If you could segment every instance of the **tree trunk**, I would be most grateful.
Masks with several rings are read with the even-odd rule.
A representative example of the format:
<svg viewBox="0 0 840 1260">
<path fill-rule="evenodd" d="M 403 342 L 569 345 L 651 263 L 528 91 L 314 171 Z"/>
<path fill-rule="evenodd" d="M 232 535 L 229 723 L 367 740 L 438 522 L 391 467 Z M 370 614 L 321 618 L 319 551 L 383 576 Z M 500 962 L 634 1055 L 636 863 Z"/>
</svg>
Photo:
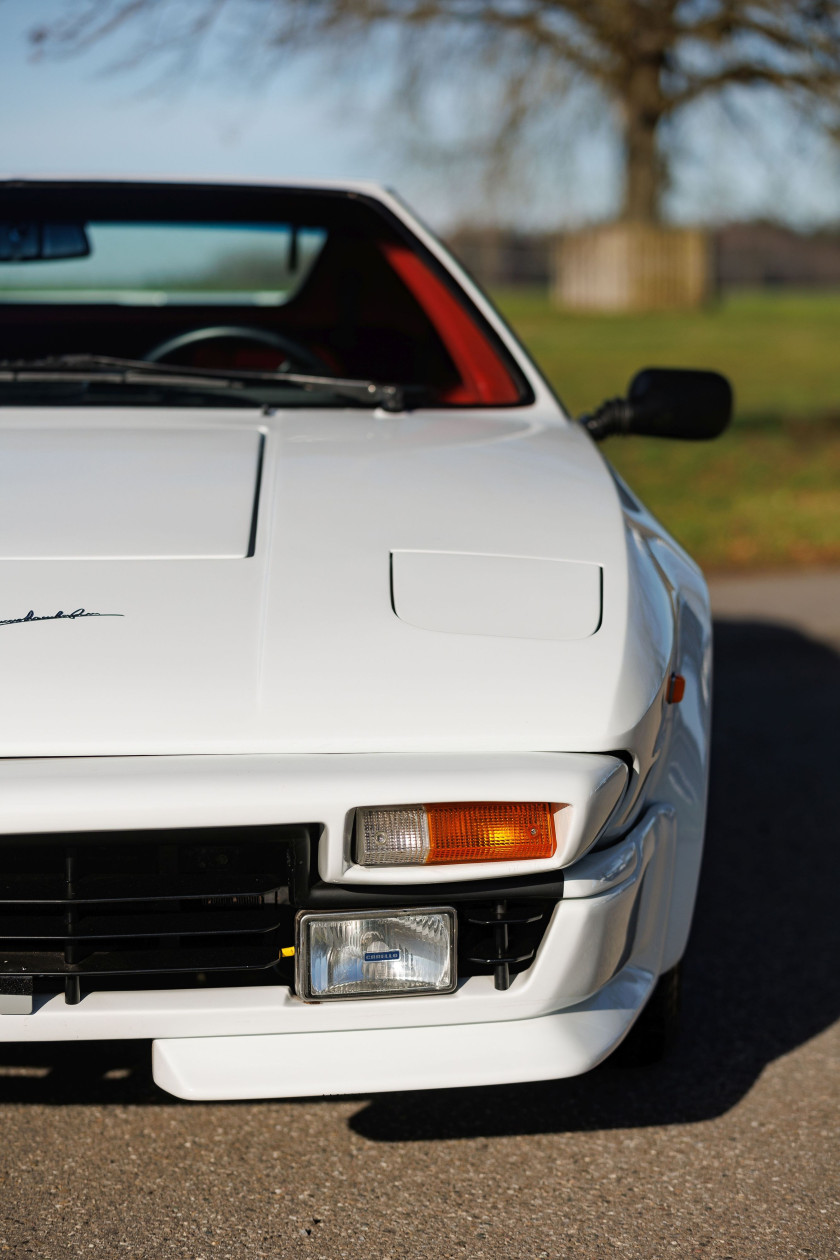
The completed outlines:
<svg viewBox="0 0 840 1260">
<path fill-rule="evenodd" d="M 662 163 L 658 147 L 657 131 L 664 112 L 660 83 L 661 69 L 658 58 L 643 61 L 634 66 L 627 80 L 622 102 L 624 126 L 624 150 L 625 176 L 622 218 L 631 222 L 656 223 L 660 221 L 661 199 L 664 184 Z"/>
</svg>

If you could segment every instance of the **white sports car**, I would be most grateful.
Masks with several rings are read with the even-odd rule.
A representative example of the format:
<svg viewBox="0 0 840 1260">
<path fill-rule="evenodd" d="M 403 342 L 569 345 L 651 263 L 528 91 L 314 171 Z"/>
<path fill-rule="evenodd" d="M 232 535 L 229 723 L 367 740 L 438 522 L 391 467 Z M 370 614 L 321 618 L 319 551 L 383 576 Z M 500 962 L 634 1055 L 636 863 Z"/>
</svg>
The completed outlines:
<svg viewBox="0 0 840 1260">
<path fill-rule="evenodd" d="M 0 180 L 0 1037 L 7 1040 L 151 1039 L 155 1080 L 169 1092 L 193 1100 L 308 1095 L 523 1081 L 581 1074 L 619 1047 L 639 1060 L 661 1051 L 673 1020 L 679 966 L 689 931 L 703 844 L 709 729 L 711 617 L 701 572 L 615 475 L 592 441 L 614 431 L 711 438 L 729 422 L 731 390 L 716 373 L 646 369 L 621 398 L 574 423 L 486 298 L 396 196 L 366 184 L 316 187 Z"/>
</svg>

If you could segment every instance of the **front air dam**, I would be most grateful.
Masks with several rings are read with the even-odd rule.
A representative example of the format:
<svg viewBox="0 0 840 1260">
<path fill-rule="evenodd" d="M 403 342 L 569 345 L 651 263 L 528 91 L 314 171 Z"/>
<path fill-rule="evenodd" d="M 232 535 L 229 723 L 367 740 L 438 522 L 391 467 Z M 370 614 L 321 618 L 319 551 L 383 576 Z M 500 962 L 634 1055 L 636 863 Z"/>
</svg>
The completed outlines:
<svg viewBox="0 0 840 1260">
<path fill-rule="evenodd" d="M 162 1039 L 153 1043 L 153 1073 L 155 1082 L 168 1093 L 189 1100 L 217 1100 L 354 1094 L 511 1083 L 562 1078 L 586 1072 L 605 1058 L 628 1030 L 654 985 L 653 973 L 630 965 L 593 998 L 561 1012 L 526 1020 L 471 1024 L 254 1036 Z"/>
</svg>

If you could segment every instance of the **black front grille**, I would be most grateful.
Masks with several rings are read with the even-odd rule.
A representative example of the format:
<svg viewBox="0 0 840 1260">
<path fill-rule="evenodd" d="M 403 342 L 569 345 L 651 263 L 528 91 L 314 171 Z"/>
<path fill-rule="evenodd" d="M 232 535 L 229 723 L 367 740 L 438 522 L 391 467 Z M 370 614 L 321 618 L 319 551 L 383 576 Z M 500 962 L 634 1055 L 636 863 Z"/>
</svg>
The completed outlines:
<svg viewBox="0 0 840 1260">
<path fill-rule="evenodd" d="M 67 1001 L 78 1001 L 83 981 L 131 983 L 131 977 L 144 977 L 143 987 L 155 987 L 150 978 L 161 982 L 212 973 L 243 974 L 289 983 L 292 968 L 278 957 L 282 947 L 294 943 L 294 895 L 305 891 L 311 849 L 309 828 L 266 826 L 44 836 L 7 837 L 0 841 L 0 978 L 24 977 L 47 982 L 47 988 L 64 989 Z"/>
</svg>

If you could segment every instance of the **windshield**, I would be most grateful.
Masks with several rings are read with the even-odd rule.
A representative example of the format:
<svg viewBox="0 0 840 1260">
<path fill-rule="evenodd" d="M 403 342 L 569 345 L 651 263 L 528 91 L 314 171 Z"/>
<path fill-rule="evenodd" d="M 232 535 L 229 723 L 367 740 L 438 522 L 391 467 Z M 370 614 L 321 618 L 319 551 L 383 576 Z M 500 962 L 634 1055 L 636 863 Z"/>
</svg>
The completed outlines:
<svg viewBox="0 0 840 1260">
<path fill-rule="evenodd" d="M 0 362 L 27 365 L 69 356 L 101 356 L 194 371 L 286 375 L 288 380 L 254 381 L 234 393 L 172 385 L 160 374 L 150 383 L 139 373 L 43 381 L 7 372 L 0 386 L 0 403 L 155 406 L 372 405 L 377 391 L 295 387 L 294 375 L 409 387 L 430 406 L 512 406 L 529 400 L 529 391 L 511 357 L 456 283 L 382 206 L 354 195 L 265 188 L 33 183 L 0 186 Z"/>
</svg>

